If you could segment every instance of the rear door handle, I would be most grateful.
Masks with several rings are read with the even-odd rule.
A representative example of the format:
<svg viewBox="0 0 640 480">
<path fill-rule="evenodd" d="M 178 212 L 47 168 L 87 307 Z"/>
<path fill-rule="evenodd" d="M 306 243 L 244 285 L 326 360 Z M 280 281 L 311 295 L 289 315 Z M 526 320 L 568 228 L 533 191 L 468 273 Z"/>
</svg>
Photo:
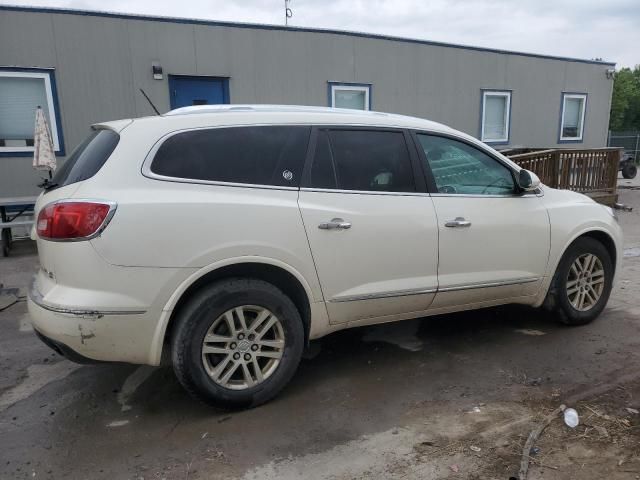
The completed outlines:
<svg viewBox="0 0 640 480">
<path fill-rule="evenodd" d="M 342 229 L 347 229 L 351 228 L 351 222 L 346 222 L 341 218 L 335 218 L 328 222 L 319 224 L 317 228 L 325 230 Z"/>
<path fill-rule="evenodd" d="M 471 226 L 471 222 L 462 217 L 457 217 L 453 220 L 445 222 L 445 227 L 456 228 L 460 228 L 469 227 Z"/>
</svg>

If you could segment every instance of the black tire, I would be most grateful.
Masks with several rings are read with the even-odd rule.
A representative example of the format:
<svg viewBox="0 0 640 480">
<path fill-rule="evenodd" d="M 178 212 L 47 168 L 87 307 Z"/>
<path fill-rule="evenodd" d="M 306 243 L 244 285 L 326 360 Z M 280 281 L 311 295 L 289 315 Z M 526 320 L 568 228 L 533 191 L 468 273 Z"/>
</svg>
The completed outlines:
<svg viewBox="0 0 640 480">
<path fill-rule="evenodd" d="M 551 306 L 557 316 L 558 320 L 567 325 L 583 325 L 591 322 L 600 315 L 610 296 L 614 271 L 614 266 L 610 254 L 602 243 L 592 238 L 582 237 L 574 241 L 569 247 L 561 259 L 551 284 L 546 303 Z M 604 272 L 604 286 L 599 299 L 589 310 L 581 311 L 577 309 L 571 304 L 567 291 L 567 282 L 570 268 L 577 258 L 585 254 L 591 254 L 596 256 L 602 264 Z"/>
<path fill-rule="evenodd" d="M 238 409 L 255 407 L 273 398 L 287 385 L 296 371 L 302 355 L 304 344 L 304 330 L 300 314 L 293 302 L 281 290 L 263 280 L 235 278 L 217 282 L 204 288 L 195 294 L 178 312 L 177 323 L 172 336 L 172 361 L 177 378 L 187 391 L 199 400 L 216 407 L 226 409 Z M 202 346 L 205 334 L 216 319 L 229 310 L 243 305 L 254 305 L 268 309 L 280 320 L 284 334 L 284 348 L 280 362 L 273 373 L 255 386 L 240 390 L 226 388 L 214 381 L 206 371 L 202 357 Z"/>
<path fill-rule="evenodd" d="M 631 162 L 627 162 L 622 168 L 622 172 L 623 178 L 628 179 L 634 179 L 637 174 L 637 166 Z"/>
</svg>

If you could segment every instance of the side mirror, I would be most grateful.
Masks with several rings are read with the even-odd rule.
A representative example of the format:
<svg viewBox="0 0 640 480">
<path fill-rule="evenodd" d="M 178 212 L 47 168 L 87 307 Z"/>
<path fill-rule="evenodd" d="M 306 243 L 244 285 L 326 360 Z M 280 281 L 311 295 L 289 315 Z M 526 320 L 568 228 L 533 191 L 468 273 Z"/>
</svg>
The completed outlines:
<svg viewBox="0 0 640 480">
<path fill-rule="evenodd" d="M 520 188 L 525 191 L 533 191 L 537 189 L 540 185 L 540 181 L 537 175 L 532 172 L 525 169 L 521 169 L 518 176 L 518 183 Z"/>
</svg>

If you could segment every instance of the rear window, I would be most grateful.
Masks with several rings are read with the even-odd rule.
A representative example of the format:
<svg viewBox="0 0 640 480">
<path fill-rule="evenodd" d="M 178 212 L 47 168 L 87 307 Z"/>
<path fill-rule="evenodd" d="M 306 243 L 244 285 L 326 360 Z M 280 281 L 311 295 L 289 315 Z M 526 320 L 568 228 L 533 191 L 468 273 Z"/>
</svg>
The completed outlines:
<svg viewBox="0 0 640 480">
<path fill-rule="evenodd" d="M 159 148 L 151 165 L 151 171 L 156 174 L 169 177 L 207 181 L 213 181 L 280 186 L 298 186 L 305 158 L 310 131 L 310 127 L 300 126 L 260 126 L 256 127 L 235 127 L 197 130 L 179 133 L 168 138 Z"/>
<path fill-rule="evenodd" d="M 111 154 L 119 142 L 119 135 L 111 130 L 105 129 L 93 130 L 90 135 L 75 149 L 63 164 L 56 172 L 51 182 L 51 186 L 48 190 L 83 181 L 92 177 L 99 171 Z"/>
</svg>

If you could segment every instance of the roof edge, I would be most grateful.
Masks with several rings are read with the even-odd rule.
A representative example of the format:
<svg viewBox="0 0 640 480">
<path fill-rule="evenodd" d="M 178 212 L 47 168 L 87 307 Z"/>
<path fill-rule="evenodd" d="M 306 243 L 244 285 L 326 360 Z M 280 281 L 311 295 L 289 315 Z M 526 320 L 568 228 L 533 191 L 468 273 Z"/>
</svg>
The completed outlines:
<svg viewBox="0 0 640 480">
<path fill-rule="evenodd" d="M 49 7 L 10 5 L 0 5 L 0 11 L 10 11 L 57 14 L 114 18 L 144 21 L 152 21 L 170 23 L 177 23 L 250 29 L 321 33 L 385 40 L 450 48 L 528 57 L 561 61 L 582 63 L 606 66 L 615 66 L 616 62 L 611 62 L 516 51 L 427 40 L 402 37 L 390 35 L 321 28 L 290 26 L 223 21 L 164 16 L 157 16 L 129 13 L 122 13 L 102 11 Z"/>
</svg>

